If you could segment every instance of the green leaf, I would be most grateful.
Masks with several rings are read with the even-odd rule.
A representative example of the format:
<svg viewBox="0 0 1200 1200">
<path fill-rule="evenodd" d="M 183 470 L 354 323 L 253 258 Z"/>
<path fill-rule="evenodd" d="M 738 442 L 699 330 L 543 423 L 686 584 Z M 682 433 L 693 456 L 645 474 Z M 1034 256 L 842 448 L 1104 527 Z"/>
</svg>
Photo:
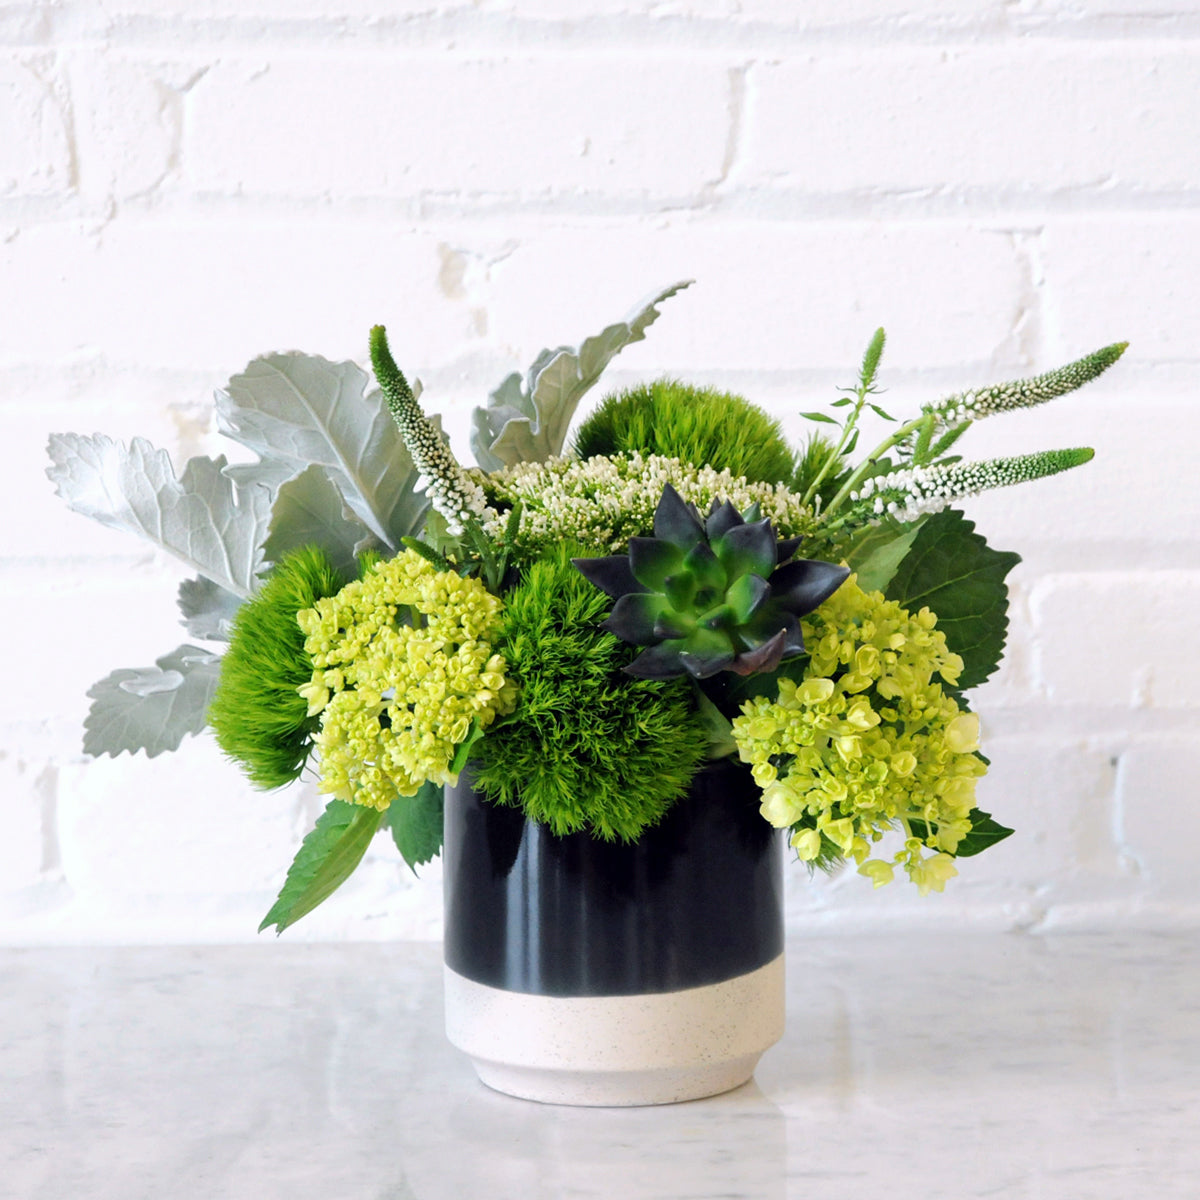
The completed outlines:
<svg viewBox="0 0 1200 1200">
<path fill-rule="evenodd" d="M 812 421 L 836 425 L 838 422 L 828 415 L 817 412 L 801 412 L 799 415 L 804 418 Z"/>
<path fill-rule="evenodd" d="M 207 712 L 220 674 L 220 657 L 208 651 L 186 644 L 157 660 L 154 668 L 116 670 L 97 683 L 86 693 L 93 702 L 85 721 L 84 752 L 93 755 L 143 751 L 150 757 L 177 748 L 186 734 L 197 735 L 205 728 Z"/>
<path fill-rule="evenodd" d="M 831 402 L 831 406 L 837 408 L 848 406 L 854 403 L 854 398 L 847 396 L 845 396 L 837 400 Z"/>
<path fill-rule="evenodd" d="M 955 857 L 969 857 L 980 853 L 1008 837 L 1014 832 L 993 819 L 990 814 L 977 808 L 971 811 L 972 828 L 970 833 L 961 840 L 955 852 Z"/>
<path fill-rule="evenodd" d="M 894 422 L 896 419 L 879 406 L 873 403 L 869 403 L 869 407 L 881 418 L 890 422 Z"/>
<path fill-rule="evenodd" d="M 900 564 L 908 553 L 926 518 L 922 518 L 917 522 L 902 526 L 893 521 L 862 528 L 850 545 L 841 547 L 842 554 L 849 566 L 856 572 L 858 585 L 865 591 L 885 591 Z"/>
<path fill-rule="evenodd" d="M 334 799 L 327 807 L 303 842 L 289 870 L 278 898 L 259 927 L 259 933 L 272 925 L 281 933 L 328 898 L 352 873 L 362 858 L 385 816 L 379 810 Z"/>
<path fill-rule="evenodd" d="M 950 649 L 961 656 L 965 664 L 957 688 L 964 691 L 981 684 L 996 669 L 1002 656 L 1007 628 L 1007 590 L 1004 577 L 1021 559 L 1016 553 L 992 550 L 960 511 L 947 508 L 927 519 L 884 592 L 887 597 L 913 612 L 927 605 L 938 617 L 938 628 L 944 632 Z"/>
<path fill-rule="evenodd" d="M 693 681 L 693 689 L 697 710 L 701 718 L 708 737 L 708 758 L 713 759 L 727 757 L 737 752 L 738 748 L 732 733 L 732 722 L 724 716 L 713 702 Z"/>
<path fill-rule="evenodd" d="M 397 848 L 407 865 L 415 872 L 416 866 L 430 862 L 440 852 L 443 841 L 444 795 L 442 785 L 426 782 L 413 797 L 398 797 L 387 809 L 386 820 Z"/>
</svg>

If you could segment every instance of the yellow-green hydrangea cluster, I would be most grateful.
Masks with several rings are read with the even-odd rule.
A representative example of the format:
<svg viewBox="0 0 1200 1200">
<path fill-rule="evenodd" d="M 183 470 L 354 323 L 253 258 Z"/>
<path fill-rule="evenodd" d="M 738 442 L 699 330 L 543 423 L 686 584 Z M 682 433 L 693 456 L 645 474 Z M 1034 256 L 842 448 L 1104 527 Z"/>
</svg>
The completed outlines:
<svg viewBox="0 0 1200 1200">
<path fill-rule="evenodd" d="M 781 679 L 776 698 L 762 696 L 747 702 L 732 726 L 741 756 L 763 790 L 762 814 L 773 826 L 792 828 L 791 843 L 802 860 L 813 861 L 832 848 L 859 864 L 859 872 L 880 886 L 893 880 L 894 866 L 902 864 L 922 895 L 941 890 L 957 872 L 952 855 L 970 829 L 976 781 L 987 769 L 978 753 L 978 716 L 962 710 L 936 679 L 955 684 L 964 664 L 951 650 L 928 607 L 912 614 L 878 592 L 865 593 L 851 576 L 834 595 L 801 623 L 810 657 L 802 681 Z M 870 857 L 872 846 L 897 825 L 905 831 L 904 845 L 891 860 Z"/>
<path fill-rule="evenodd" d="M 651 532 L 655 510 L 667 482 L 686 500 L 706 513 L 713 501 L 729 500 L 740 513 L 756 502 L 781 537 L 808 534 L 815 528 L 813 511 L 783 485 L 748 481 L 725 470 L 696 466 L 674 458 L 632 452 L 583 460 L 572 457 L 553 458 L 544 462 L 522 462 L 490 475 L 477 471 L 467 473 L 487 491 L 495 503 L 522 503 L 519 545 L 538 554 L 569 540 L 603 555 L 625 549 L 631 537 Z M 502 515 L 485 522 L 485 529 L 496 537 L 503 533 L 505 519 Z"/>
<path fill-rule="evenodd" d="M 500 622 L 501 602 L 477 580 L 438 570 L 417 553 L 406 550 L 395 558 L 377 563 L 360 579 L 297 615 L 314 668 L 311 681 L 298 690 L 308 701 L 310 715 L 321 714 L 321 726 L 314 739 L 320 753 L 320 790 L 337 798 L 383 810 L 397 797 L 414 795 L 424 782 L 455 783 L 458 776 L 451 769 L 457 746 L 467 739 L 474 721 L 482 728 L 515 707 L 517 687 L 505 678 L 505 661 L 490 648 Z"/>
</svg>

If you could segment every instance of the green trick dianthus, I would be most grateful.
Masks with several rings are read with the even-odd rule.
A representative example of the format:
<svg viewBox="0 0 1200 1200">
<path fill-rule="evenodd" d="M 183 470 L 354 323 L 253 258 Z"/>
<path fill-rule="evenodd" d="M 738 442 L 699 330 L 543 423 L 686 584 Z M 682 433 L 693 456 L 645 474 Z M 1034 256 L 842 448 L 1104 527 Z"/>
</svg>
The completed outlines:
<svg viewBox="0 0 1200 1200">
<path fill-rule="evenodd" d="M 574 440 L 574 449 L 581 458 L 635 452 L 677 458 L 692 464 L 727 470 L 752 482 L 787 483 L 793 474 L 794 456 L 777 421 L 740 396 L 664 378 L 606 397 L 581 425 Z"/>
<path fill-rule="evenodd" d="M 334 567 L 319 546 L 299 548 L 282 559 L 258 592 L 239 609 L 234 619 L 229 648 L 222 659 L 220 680 L 207 716 L 222 750 L 241 765 L 254 784 L 265 789 L 280 787 L 299 777 L 308 756 L 320 718 L 308 715 L 308 702 L 296 689 L 310 682 L 314 665 L 305 650 L 305 635 L 296 621 L 298 612 L 313 607 L 318 599 L 335 595 L 350 579 Z"/>
<path fill-rule="evenodd" d="M 682 680 L 655 682 L 633 679 L 621 671 L 632 656 L 628 647 L 598 628 L 611 602 L 570 564 L 573 547 L 565 547 L 532 565 L 522 581 L 505 596 L 502 630 L 495 643 L 521 690 L 514 714 L 478 742 L 473 760 L 475 782 L 492 802 L 522 807 L 527 816 L 561 835 L 585 830 L 602 839 L 631 841 L 657 822 L 684 793 L 705 758 L 707 738 L 693 704 L 690 684 Z"/>
</svg>

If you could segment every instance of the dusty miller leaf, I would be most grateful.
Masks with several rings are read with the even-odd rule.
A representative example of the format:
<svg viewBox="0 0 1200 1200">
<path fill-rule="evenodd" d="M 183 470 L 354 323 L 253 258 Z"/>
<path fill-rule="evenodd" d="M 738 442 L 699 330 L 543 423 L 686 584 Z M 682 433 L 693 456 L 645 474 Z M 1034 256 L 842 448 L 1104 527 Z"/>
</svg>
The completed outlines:
<svg viewBox="0 0 1200 1200">
<path fill-rule="evenodd" d="M 185 735 L 200 733 L 205 726 L 207 710 L 219 677 L 220 657 L 208 651 L 186 644 L 156 661 L 155 668 L 118 669 L 97 683 L 86 693 L 93 701 L 85 723 L 84 752 L 93 755 L 143 751 L 150 757 L 177 748 Z"/>
<path fill-rule="evenodd" d="M 425 782 L 413 797 L 399 797 L 392 801 L 386 812 L 386 820 L 397 848 L 407 865 L 415 872 L 416 866 L 430 862 L 441 850 L 443 840 L 444 796 L 442 785 Z"/>
<path fill-rule="evenodd" d="M 270 510 L 270 496 L 263 488 L 244 488 L 224 472 L 225 458 L 191 458 L 177 480 L 167 453 L 136 437 L 128 448 L 103 435 L 54 434 L 47 447 L 54 464 L 46 470 L 58 493 L 72 509 L 111 527 L 138 534 L 187 563 L 194 570 L 244 600 L 255 590 Z"/>
<path fill-rule="evenodd" d="M 974 524 L 955 509 L 946 509 L 928 518 L 886 589 L 886 596 L 914 612 L 927 605 L 937 616 L 937 628 L 945 634 L 950 649 L 962 657 L 965 665 L 956 687 L 963 692 L 981 683 L 997 668 L 1003 652 L 1007 628 L 1007 589 L 1004 576 L 1021 560 L 1018 554 L 993 550 L 974 529 Z"/>
<path fill-rule="evenodd" d="M 241 599 L 204 577 L 182 581 L 178 591 L 177 604 L 184 618 L 183 625 L 192 636 L 209 640 L 228 641 L 233 618 L 242 603 Z"/>
<path fill-rule="evenodd" d="M 351 577 L 357 575 L 357 555 L 364 546 L 373 542 L 372 534 L 348 506 L 324 467 L 314 464 L 279 488 L 272 510 L 271 531 L 264 546 L 264 554 L 269 561 L 278 562 L 287 553 L 305 545 L 319 545 L 325 552 L 334 566 Z"/>
<path fill-rule="evenodd" d="M 320 357 L 291 353 L 257 357 L 215 397 L 221 431 L 256 451 L 263 459 L 292 464 L 297 474 L 312 463 L 325 467 L 352 510 L 378 539 L 394 551 L 402 537 L 418 533 L 428 504 L 414 491 L 417 475 L 394 421 L 378 392 L 366 393 L 367 374 L 353 362 L 334 363 Z"/>
<path fill-rule="evenodd" d="M 375 809 L 334 799 L 329 804 L 303 842 L 288 872 L 279 896 L 259 927 L 260 932 L 272 925 L 281 933 L 325 900 L 350 876 L 361 860 L 380 825 L 384 814 Z"/>
<path fill-rule="evenodd" d="M 524 388 L 519 373 L 510 374 L 489 397 L 488 406 L 474 409 L 471 445 L 479 466 L 491 472 L 522 461 L 543 461 L 561 453 L 569 425 L 580 400 L 615 355 L 626 346 L 644 338 L 646 328 L 659 316 L 657 305 L 690 285 L 691 281 L 682 281 L 662 290 L 634 310 L 625 320 L 606 327 L 601 333 L 587 339 L 577 348 L 562 346 L 542 351 L 528 370 Z"/>
</svg>

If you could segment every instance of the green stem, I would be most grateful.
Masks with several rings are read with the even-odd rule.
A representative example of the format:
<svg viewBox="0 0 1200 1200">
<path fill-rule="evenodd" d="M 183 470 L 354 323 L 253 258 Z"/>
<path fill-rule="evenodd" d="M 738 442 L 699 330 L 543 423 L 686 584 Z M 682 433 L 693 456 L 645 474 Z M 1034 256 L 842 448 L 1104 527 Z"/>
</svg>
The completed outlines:
<svg viewBox="0 0 1200 1200">
<path fill-rule="evenodd" d="M 842 487 L 825 508 L 822 517 L 827 516 L 838 508 L 865 477 L 881 457 L 918 429 L 930 418 L 925 414 L 904 424 L 882 441 L 853 472 Z"/>
<path fill-rule="evenodd" d="M 843 450 L 853 431 L 862 408 L 866 400 L 867 390 L 860 386 L 858 390 L 854 409 L 843 426 L 842 433 L 837 445 L 829 455 L 802 498 L 802 503 L 806 506 L 811 504 L 821 483 L 835 463 L 840 461 Z"/>
</svg>

